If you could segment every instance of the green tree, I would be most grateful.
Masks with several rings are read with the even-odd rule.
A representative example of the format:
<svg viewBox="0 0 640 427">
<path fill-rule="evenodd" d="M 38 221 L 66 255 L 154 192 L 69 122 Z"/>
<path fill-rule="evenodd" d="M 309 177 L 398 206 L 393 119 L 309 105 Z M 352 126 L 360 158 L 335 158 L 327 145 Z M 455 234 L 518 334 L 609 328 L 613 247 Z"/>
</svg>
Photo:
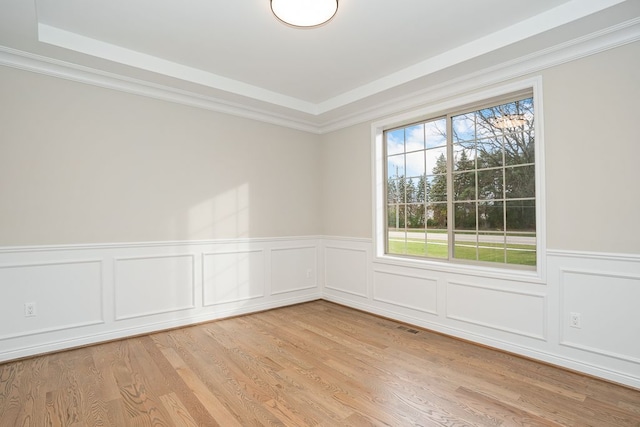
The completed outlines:
<svg viewBox="0 0 640 427">
<path fill-rule="evenodd" d="M 436 161 L 436 163 L 432 171 L 433 177 L 433 181 L 429 187 L 428 199 L 432 213 L 432 217 L 428 221 L 428 226 L 432 228 L 446 228 L 447 226 L 447 168 L 447 162 L 444 154 L 441 154 Z"/>
<path fill-rule="evenodd" d="M 459 172 L 455 173 L 453 178 L 454 188 L 454 200 L 476 200 L 475 181 L 475 165 L 473 160 L 468 158 L 465 150 L 464 149 L 456 163 L 455 168 L 458 171 L 466 171 L 464 172 Z"/>
</svg>

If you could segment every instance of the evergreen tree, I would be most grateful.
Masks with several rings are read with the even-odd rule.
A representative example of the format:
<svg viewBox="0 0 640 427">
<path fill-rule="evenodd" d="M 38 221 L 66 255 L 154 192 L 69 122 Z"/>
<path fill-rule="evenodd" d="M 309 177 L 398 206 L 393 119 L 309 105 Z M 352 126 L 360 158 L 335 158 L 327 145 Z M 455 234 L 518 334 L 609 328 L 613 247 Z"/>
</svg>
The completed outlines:
<svg viewBox="0 0 640 427">
<path fill-rule="evenodd" d="M 433 176 L 433 182 L 430 186 L 430 190 L 428 194 L 428 202 L 434 202 L 429 204 L 432 211 L 432 217 L 428 223 L 428 226 L 432 228 L 447 228 L 447 175 L 447 162 L 444 154 L 441 154 L 436 161 L 436 163 L 432 171 Z"/>
</svg>

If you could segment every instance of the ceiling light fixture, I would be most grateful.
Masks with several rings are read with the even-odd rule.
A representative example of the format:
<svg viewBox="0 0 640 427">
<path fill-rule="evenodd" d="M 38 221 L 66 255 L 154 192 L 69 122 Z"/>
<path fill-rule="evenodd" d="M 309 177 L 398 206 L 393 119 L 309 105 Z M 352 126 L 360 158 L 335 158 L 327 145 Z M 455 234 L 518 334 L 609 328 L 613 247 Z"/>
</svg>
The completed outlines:
<svg viewBox="0 0 640 427">
<path fill-rule="evenodd" d="M 288 25 L 301 28 L 305 28 L 316 27 L 326 23 L 334 17 L 338 8 L 338 0 L 270 0 L 272 12 L 279 20 Z"/>
<path fill-rule="evenodd" d="M 513 128 L 525 125 L 527 122 L 524 114 L 508 114 L 503 116 L 495 117 L 491 118 L 491 124 L 495 127 L 501 129 Z"/>
</svg>

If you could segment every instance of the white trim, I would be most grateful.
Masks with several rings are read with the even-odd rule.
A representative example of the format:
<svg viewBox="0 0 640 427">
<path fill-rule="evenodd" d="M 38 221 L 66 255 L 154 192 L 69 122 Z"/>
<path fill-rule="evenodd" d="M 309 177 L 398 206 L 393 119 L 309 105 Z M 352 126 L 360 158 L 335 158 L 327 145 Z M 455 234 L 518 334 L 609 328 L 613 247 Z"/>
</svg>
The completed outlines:
<svg viewBox="0 0 640 427">
<path fill-rule="evenodd" d="M 266 249 L 250 249 L 246 250 L 230 250 L 202 252 L 200 261 L 201 265 L 201 289 L 202 307 L 210 307 L 250 300 L 258 298 L 264 298 L 266 294 L 266 284 L 263 282 L 262 294 L 233 299 L 218 301 L 211 303 L 206 303 L 206 290 L 205 286 L 206 258 L 218 255 L 226 255 L 245 254 L 258 253 L 262 255 L 262 262 L 266 264 Z M 263 278 L 265 275 L 265 271 L 266 269 L 263 264 Z"/>
<path fill-rule="evenodd" d="M 606 261 L 640 262 L 640 254 L 616 253 L 601 252 L 581 251 L 569 250 L 547 249 L 547 255 L 551 257 L 573 258 L 590 259 L 594 259 Z"/>
<path fill-rule="evenodd" d="M 376 289 L 375 282 L 375 273 L 404 277 L 425 281 L 434 282 L 435 293 L 437 303 L 439 290 L 438 287 L 439 282 L 438 278 L 423 276 L 415 274 L 400 273 L 386 270 L 373 269 L 374 279 L 372 286 L 372 294 L 373 292 L 372 300 L 381 302 L 399 307 L 406 308 L 432 315 L 439 316 L 437 304 L 436 305 L 436 310 L 430 310 L 416 306 L 412 304 L 402 304 L 398 302 L 382 298 L 376 297 L 375 293 Z"/>
<path fill-rule="evenodd" d="M 113 257 L 113 276 L 114 280 L 113 291 L 113 307 L 114 319 L 116 322 L 126 320 L 133 319 L 162 314 L 191 310 L 196 308 L 195 302 L 196 288 L 196 279 L 195 275 L 196 271 L 196 254 L 190 253 L 184 254 L 170 254 L 148 255 L 143 255 L 127 257 Z M 117 304 L 118 298 L 118 278 L 119 280 L 118 269 L 119 261 L 132 261 L 156 259 L 167 258 L 184 258 L 186 257 L 191 258 L 190 268 L 191 272 L 191 305 L 162 310 L 149 311 L 131 315 L 119 316 Z"/>
<path fill-rule="evenodd" d="M 350 242 L 365 243 L 369 244 L 372 243 L 372 238 L 351 237 L 341 236 L 337 236 L 327 235 L 329 236 L 324 236 L 321 238 L 325 241 L 343 241 Z"/>
<path fill-rule="evenodd" d="M 322 115 L 349 106 L 342 101 L 331 107 L 328 101 L 314 106 L 306 120 L 294 115 L 271 111 L 267 103 L 262 109 L 216 98 L 99 70 L 6 47 L 0 45 L 0 65 L 119 91 L 264 122 L 316 134 L 327 133 L 422 105 L 429 102 L 436 102 L 474 90 L 479 89 L 514 78 L 518 78 L 548 68 L 640 40 L 640 18 L 637 17 L 613 26 L 540 51 L 450 80 L 440 84 L 428 86 L 423 90 L 366 106 L 351 114 L 342 114 L 338 119 L 322 119 Z M 389 85 L 384 78 L 376 83 L 377 92 Z M 578 7 L 586 3 L 576 1 L 570 3 Z M 620 0 L 610 0 L 617 4 Z M 426 66 L 418 64 L 417 68 Z M 294 107 L 294 111 L 302 112 Z"/>
<path fill-rule="evenodd" d="M 38 22 L 38 41 L 93 56 L 190 82 L 229 92 L 310 114 L 315 114 L 317 109 L 314 104 L 239 81 L 150 55 L 125 48 Z"/>
<path fill-rule="evenodd" d="M 316 104 L 198 69 L 71 32 L 38 22 L 38 41 L 127 65 L 217 89 L 313 115 L 323 114 L 444 69 L 462 63 L 575 21 L 621 3 L 626 0 L 573 0 L 450 50 L 324 101 Z"/>
<path fill-rule="evenodd" d="M 257 108 L 221 99 L 171 87 L 99 70 L 6 47 L 0 45 L 0 65 L 104 88 L 188 106 L 250 119 L 316 134 L 320 133 L 318 126 L 312 122 L 299 119 L 290 115 L 286 115 L 273 112 L 265 108 Z"/>
<path fill-rule="evenodd" d="M 561 319 L 559 333 L 559 345 L 608 357 L 633 363 L 640 365 L 640 358 L 626 355 L 610 351 L 599 349 L 586 345 L 573 342 L 565 337 L 565 330 L 563 326 L 564 322 L 563 316 L 565 308 L 565 273 L 587 276 L 597 276 L 607 278 L 628 279 L 640 282 L 640 275 L 615 273 L 598 270 L 571 268 L 561 268 L 559 271 L 559 291 L 558 318 Z M 618 260 L 629 261 L 623 257 L 611 258 L 600 258 L 596 258 L 605 261 L 620 261 Z M 587 259 L 597 259 L 593 257 L 584 257 Z M 640 257 L 635 262 L 640 261 Z"/>
<path fill-rule="evenodd" d="M 66 244 L 52 245 L 40 245 L 10 246 L 0 247 L 0 254 L 18 252 L 64 251 L 79 250 L 90 250 L 117 249 L 147 247 L 164 247 L 214 245 L 242 244 L 276 242 L 282 242 L 306 240 L 319 240 L 323 238 L 322 236 L 294 236 L 290 237 L 231 238 L 205 240 L 188 240 L 166 241 L 131 242 L 109 243 Z"/>
<path fill-rule="evenodd" d="M 427 85 L 423 90 L 402 96 L 397 96 L 351 114 L 343 115 L 337 119 L 325 121 L 320 125 L 320 133 L 327 133 L 358 124 L 419 107 L 431 103 L 439 102 L 471 91 L 478 90 L 513 79 L 520 78 L 556 66 L 628 44 L 640 40 L 640 18 L 634 18 L 615 26 L 508 61 L 483 69 L 434 85 Z"/>
<path fill-rule="evenodd" d="M 473 59 L 550 30 L 623 2 L 625 0 L 591 0 L 587 2 L 580 0 L 574 0 L 520 22 L 450 50 L 406 68 L 332 98 L 319 104 L 318 109 L 320 114 L 336 109 L 420 78 Z"/>
<path fill-rule="evenodd" d="M 591 353 L 632 363 L 640 365 L 640 358 L 631 357 L 617 353 L 599 349 L 565 340 L 562 340 L 559 344 L 566 347 L 588 352 Z"/>
<path fill-rule="evenodd" d="M 327 279 L 328 275 L 327 268 L 327 249 L 348 251 L 364 253 L 365 262 L 368 266 L 368 249 L 350 247 L 344 246 L 334 246 L 325 244 L 323 247 L 324 264 L 323 267 L 324 281 L 323 288 L 352 295 L 363 298 L 367 298 L 369 297 L 367 293 L 369 290 L 369 282 L 368 273 L 365 278 L 365 282 L 366 289 L 365 293 L 362 293 L 350 290 L 346 290 L 342 288 L 339 288 L 328 283 Z M 346 241 L 356 241 L 358 240 L 344 239 Z"/>
<path fill-rule="evenodd" d="M 373 122 L 371 126 L 372 142 L 372 174 L 373 234 L 374 263 L 381 263 L 418 268 L 438 270 L 463 274 L 501 278 L 542 284 L 546 284 L 546 214 L 544 170 L 544 137 L 542 103 L 542 77 L 536 76 L 448 100 Z M 536 147 L 536 237 L 537 263 L 535 273 L 503 267 L 482 266 L 425 259 L 411 259 L 384 254 L 385 228 L 384 162 L 383 135 L 384 130 L 404 124 L 413 122 L 467 105 L 526 89 L 532 89 L 534 98 Z"/>
<path fill-rule="evenodd" d="M 547 298 L 545 294 L 507 289 L 494 286 L 490 286 L 466 283 L 455 281 L 448 281 L 447 286 L 447 291 L 450 285 L 479 289 L 525 296 L 529 297 L 542 299 L 543 312 L 540 314 L 543 321 L 542 327 L 543 331 L 542 335 L 537 335 L 528 333 L 511 328 L 502 327 L 464 317 L 449 314 L 448 309 L 445 310 L 445 317 L 449 319 L 460 321 L 496 330 L 531 338 L 542 341 L 547 341 L 547 316 L 546 310 L 547 304 Z"/>
<path fill-rule="evenodd" d="M 94 295 L 102 295 L 102 322 L 85 324 L 81 317 L 57 330 L 29 330 L 0 339 L 0 362 L 8 360 L 162 330 L 319 299 L 324 299 L 446 334 L 536 359 L 635 387 L 640 388 L 637 355 L 617 353 L 606 348 L 595 348 L 563 339 L 562 334 L 566 321 L 562 317 L 560 294 L 560 272 L 576 270 L 581 273 L 636 279 L 640 277 L 640 254 L 609 254 L 556 250 L 548 251 L 550 284 L 542 287 L 535 282 L 504 277 L 505 282 L 499 283 L 488 274 L 478 274 L 477 279 L 457 269 L 440 273 L 435 270 L 428 273 L 423 269 L 392 268 L 383 263 L 374 263 L 370 256 L 372 241 L 368 239 L 330 236 L 268 238 L 249 238 L 202 241 L 177 241 L 172 248 L 168 242 L 33 247 L 29 253 L 26 249 L 0 252 L 0 268 L 101 262 L 100 289 L 95 288 Z M 201 293 L 195 292 L 196 309 L 177 313 L 115 321 L 112 313 L 115 259 L 160 258 L 198 254 L 258 253 L 269 254 L 274 250 L 280 250 L 316 247 L 316 289 L 291 290 L 290 295 L 272 295 L 206 306 Z M 511 330 L 508 321 L 486 324 L 473 320 L 476 315 L 462 311 L 452 316 L 446 312 L 446 282 L 467 286 L 541 298 L 545 311 L 536 328 L 542 328 L 546 341 L 521 330 Z M 408 304 L 384 301 L 374 295 L 374 277 L 375 272 L 437 281 L 436 300 L 437 315 Z M 366 254 L 366 264 L 353 266 L 359 277 L 366 281 L 366 295 L 355 294 L 339 289 L 323 288 L 327 275 L 325 254 L 327 247 Z M 203 269 L 197 266 L 204 256 L 198 255 L 195 259 L 196 284 L 202 283 Z M 269 263 L 265 261 L 264 278 L 267 287 L 271 276 Z M 61 255 L 60 250 L 72 251 Z M 468 317 L 475 326 L 469 326 Z M 69 260 L 58 259 L 69 256 Z"/>
</svg>

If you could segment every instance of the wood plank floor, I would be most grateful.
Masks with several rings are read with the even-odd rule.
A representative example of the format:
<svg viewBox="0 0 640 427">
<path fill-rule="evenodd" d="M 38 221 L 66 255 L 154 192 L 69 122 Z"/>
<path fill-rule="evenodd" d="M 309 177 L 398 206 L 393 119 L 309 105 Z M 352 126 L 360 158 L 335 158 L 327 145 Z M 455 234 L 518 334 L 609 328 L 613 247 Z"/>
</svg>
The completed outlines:
<svg viewBox="0 0 640 427">
<path fill-rule="evenodd" d="M 0 427 L 27 426 L 351 426 L 640 426 L 640 392 L 425 331 L 324 301 L 317 301 L 260 313 L 13 362 L 0 365 Z"/>
</svg>

